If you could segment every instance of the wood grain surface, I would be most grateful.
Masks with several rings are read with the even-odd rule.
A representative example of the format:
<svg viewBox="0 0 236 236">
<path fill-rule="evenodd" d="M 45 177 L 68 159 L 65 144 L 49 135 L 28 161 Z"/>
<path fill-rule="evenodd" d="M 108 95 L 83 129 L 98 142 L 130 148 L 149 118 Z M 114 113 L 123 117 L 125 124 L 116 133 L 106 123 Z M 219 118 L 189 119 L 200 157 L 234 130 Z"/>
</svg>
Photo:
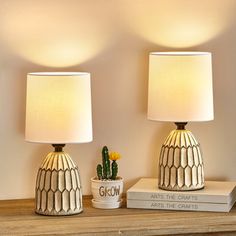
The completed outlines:
<svg viewBox="0 0 236 236">
<path fill-rule="evenodd" d="M 92 208 L 91 203 L 91 198 L 87 196 L 83 198 L 84 209 L 83 213 L 72 216 L 41 216 L 34 213 L 34 200 L 30 199 L 24 200 L 12 200 L 0 201 L 0 235 L 66 235 L 81 235 L 85 236 L 92 235 L 107 235 L 111 236 L 116 235 L 130 235 L 134 236 L 145 235 L 210 235 L 236 235 L 236 206 L 228 213 L 202 212 L 190 212 L 174 211 L 154 210 L 126 209 L 125 203 L 121 209 L 105 210 Z"/>
</svg>

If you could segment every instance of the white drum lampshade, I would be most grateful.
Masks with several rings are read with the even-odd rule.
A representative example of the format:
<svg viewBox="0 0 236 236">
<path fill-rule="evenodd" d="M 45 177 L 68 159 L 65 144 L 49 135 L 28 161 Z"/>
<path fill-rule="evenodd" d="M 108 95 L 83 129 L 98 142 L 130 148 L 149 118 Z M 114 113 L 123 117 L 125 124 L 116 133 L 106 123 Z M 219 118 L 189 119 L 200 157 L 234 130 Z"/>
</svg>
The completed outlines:
<svg viewBox="0 0 236 236">
<path fill-rule="evenodd" d="M 51 143 L 55 144 L 60 143 L 83 143 L 92 141 L 92 127 L 91 98 L 90 75 L 89 73 L 80 73 L 82 72 L 70 73 L 65 72 L 49 73 L 44 72 L 40 73 L 29 73 L 27 77 L 27 98 L 26 121 L 26 128 L 25 137 L 28 142 Z"/>
<path fill-rule="evenodd" d="M 149 76 L 148 99 L 148 119 L 153 120 L 175 122 L 177 126 L 177 130 L 172 131 L 162 146 L 159 163 L 159 187 L 168 190 L 196 190 L 204 187 L 204 179 L 203 164 L 200 146 L 190 131 L 184 129 L 188 121 L 208 121 L 214 119 L 213 106 L 212 71 L 211 53 L 205 52 L 152 52 L 149 57 Z"/>
<path fill-rule="evenodd" d="M 50 143 L 55 147 L 55 151 L 48 154 L 39 169 L 36 182 L 35 195 L 36 202 L 35 207 L 36 213 L 44 215 L 70 215 L 79 213 L 83 210 L 82 203 L 82 195 L 80 179 L 77 165 L 73 161 L 69 155 L 62 150 L 66 143 L 83 143 L 92 141 L 92 123 L 91 100 L 90 73 L 77 72 L 38 72 L 36 73 L 29 73 L 27 77 L 26 125 L 25 138 L 27 141 L 39 143 Z"/>
</svg>

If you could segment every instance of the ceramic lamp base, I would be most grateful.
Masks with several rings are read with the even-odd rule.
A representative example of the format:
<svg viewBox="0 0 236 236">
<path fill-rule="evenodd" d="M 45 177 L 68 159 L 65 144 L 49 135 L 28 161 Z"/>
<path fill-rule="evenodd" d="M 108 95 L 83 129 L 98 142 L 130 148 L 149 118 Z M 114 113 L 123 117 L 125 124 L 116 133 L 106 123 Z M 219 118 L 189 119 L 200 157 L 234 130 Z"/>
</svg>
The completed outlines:
<svg viewBox="0 0 236 236">
<path fill-rule="evenodd" d="M 177 129 L 172 131 L 167 138 L 164 144 L 162 145 L 159 162 L 159 181 L 158 185 L 161 189 L 173 191 L 183 191 L 203 189 L 204 185 L 204 179 L 203 162 L 201 153 L 200 148 L 200 144 L 196 140 L 191 131 L 185 129 L 184 127 L 187 123 L 177 123 Z"/>
<path fill-rule="evenodd" d="M 39 214 L 46 215 L 71 215 L 80 213 L 83 210 L 82 205 L 82 196 L 80 180 L 78 168 L 68 154 L 62 151 L 56 149 L 55 152 L 52 152 L 47 155 L 40 168 L 39 168 L 36 182 L 35 197 L 36 202 L 35 205 L 35 212 Z"/>
</svg>

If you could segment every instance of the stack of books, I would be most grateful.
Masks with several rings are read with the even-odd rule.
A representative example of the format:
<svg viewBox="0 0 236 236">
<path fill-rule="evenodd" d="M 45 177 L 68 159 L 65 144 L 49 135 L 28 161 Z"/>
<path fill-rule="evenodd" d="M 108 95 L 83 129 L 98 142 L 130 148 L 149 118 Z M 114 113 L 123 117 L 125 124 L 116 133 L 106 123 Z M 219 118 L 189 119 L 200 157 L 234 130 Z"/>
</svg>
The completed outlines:
<svg viewBox="0 0 236 236">
<path fill-rule="evenodd" d="M 142 178 L 133 186 L 127 191 L 127 207 L 130 208 L 157 209 L 175 210 L 196 211 L 204 211 L 225 212 L 229 212 L 236 200 L 236 182 L 216 181 L 206 181 L 204 189 L 199 190 L 195 191 L 170 191 L 162 190 L 158 188 L 158 180 L 153 178 Z"/>
</svg>

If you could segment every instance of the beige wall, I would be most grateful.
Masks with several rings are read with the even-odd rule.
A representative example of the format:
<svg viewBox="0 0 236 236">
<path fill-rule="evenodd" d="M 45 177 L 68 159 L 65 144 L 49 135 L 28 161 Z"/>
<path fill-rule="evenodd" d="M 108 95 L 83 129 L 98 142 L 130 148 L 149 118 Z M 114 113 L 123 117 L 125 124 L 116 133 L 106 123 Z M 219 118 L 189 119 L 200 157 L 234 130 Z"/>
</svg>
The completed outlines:
<svg viewBox="0 0 236 236">
<path fill-rule="evenodd" d="M 148 53 L 152 51 L 187 50 L 211 51 L 213 55 L 215 120 L 211 122 L 193 123 L 188 125 L 201 143 L 204 154 L 206 179 L 236 180 L 236 77 L 236 1 L 232 0 L 85 0 L 28 0 L 0 0 L 0 130 L 1 135 L 0 178 L 0 199 L 26 198 L 33 197 L 36 173 L 43 157 L 52 149 L 49 145 L 28 143 L 24 140 L 25 97 L 27 72 L 40 71 L 91 71 L 92 79 L 93 121 L 94 139 L 93 143 L 68 145 L 66 149 L 79 165 L 85 195 L 90 193 L 90 179 L 95 173 L 95 166 L 100 159 L 100 150 L 105 143 L 112 150 L 119 151 L 122 155 L 120 162 L 120 173 L 125 179 L 126 189 L 140 177 L 156 177 L 158 156 L 161 144 L 174 125 L 169 123 L 151 122 L 146 119 L 147 94 Z"/>
</svg>

